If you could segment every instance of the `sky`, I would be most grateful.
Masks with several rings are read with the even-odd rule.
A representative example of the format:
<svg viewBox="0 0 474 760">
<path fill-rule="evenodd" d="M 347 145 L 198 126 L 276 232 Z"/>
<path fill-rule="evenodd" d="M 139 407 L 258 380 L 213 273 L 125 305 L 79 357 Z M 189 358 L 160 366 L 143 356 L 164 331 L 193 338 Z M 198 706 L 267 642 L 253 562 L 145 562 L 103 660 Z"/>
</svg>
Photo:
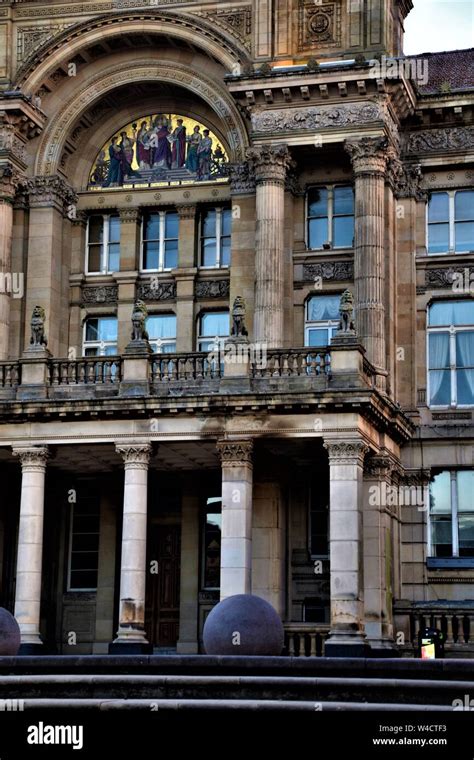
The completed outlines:
<svg viewBox="0 0 474 760">
<path fill-rule="evenodd" d="M 414 6 L 405 21 L 405 30 L 404 53 L 409 56 L 418 53 L 460 49 L 474 47 L 474 0 L 413 0 Z"/>
</svg>

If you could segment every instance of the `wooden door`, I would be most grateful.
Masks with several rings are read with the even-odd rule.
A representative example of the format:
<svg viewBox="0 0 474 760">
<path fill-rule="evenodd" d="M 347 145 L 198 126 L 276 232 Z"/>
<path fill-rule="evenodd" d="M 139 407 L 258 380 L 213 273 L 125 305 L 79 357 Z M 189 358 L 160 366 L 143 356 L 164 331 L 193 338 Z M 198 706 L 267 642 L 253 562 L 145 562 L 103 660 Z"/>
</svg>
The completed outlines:
<svg viewBox="0 0 474 760">
<path fill-rule="evenodd" d="M 149 561 L 148 568 L 152 567 L 150 563 L 157 561 L 153 568 L 159 572 L 149 572 L 147 582 L 147 633 L 150 641 L 154 647 L 175 648 L 179 634 L 180 556 L 180 525 L 152 525 L 148 546 Z"/>
</svg>

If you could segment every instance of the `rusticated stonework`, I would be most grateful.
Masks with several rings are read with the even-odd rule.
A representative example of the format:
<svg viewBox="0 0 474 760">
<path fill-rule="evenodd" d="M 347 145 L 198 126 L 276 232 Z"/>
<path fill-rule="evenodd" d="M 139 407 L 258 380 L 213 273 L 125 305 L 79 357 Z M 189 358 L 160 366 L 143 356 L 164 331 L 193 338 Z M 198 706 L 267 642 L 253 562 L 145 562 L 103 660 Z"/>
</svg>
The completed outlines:
<svg viewBox="0 0 474 760">
<path fill-rule="evenodd" d="M 335 262 L 313 263 L 303 265 L 303 277 L 304 281 L 313 281 L 317 278 L 321 278 L 325 280 L 344 281 L 353 279 L 354 275 L 354 266 L 352 261 L 345 261 L 343 262 Z"/>
<path fill-rule="evenodd" d="M 176 300 L 176 282 L 156 282 L 152 281 L 148 283 L 142 283 L 137 286 L 137 298 L 146 301 L 157 301 Z"/>
<path fill-rule="evenodd" d="M 330 127 L 338 127 L 356 124 L 365 124 L 384 120 L 384 113 L 379 104 L 371 103 L 364 103 L 360 104 L 324 106 L 319 107 L 297 108 L 259 111 L 255 111 L 252 115 L 252 126 L 255 133 L 285 132 L 297 130 L 312 130 Z"/>
<path fill-rule="evenodd" d="M 228 298 L 230 290 L 230 280 L 206 280 L 197 282 L 195 288 L 195 294 L 196 298 Z"/>
<path fill-rule="evenodd" d="M 315 3 L 314 0 L 299 0 L 298 41 L 298 49 L 301 50 L 312 48 L 316 45 L 323 48 L 339 45 L 341 41 L 341 17 L 340 19 L 341 5 L 339 2 L 335 3 Z"/>
<path fill-rule="evenodd" d="M 241 466 L 243 464 L 252 464 L 253 441 L 250 438 L 249 440 L 229 441 L 226 440 L 217 442 L 217 450 L 223 465 L 233 467 Z"/>
<path fill-rule="evenodd" d="M 468 150 L 474 148 L 474 127 L 453 127 L 441 129 L 425 130 L 411 134 L 408 140 L 406 152 L 416 154 L 423 153 Z"/>
<path fill-rule="evenodd" d="M 117 302 L 118 298 L 118 285 L 106 285 L 104 286 L 95 286 L 91 287 L 87 286 L 82 288 L 82 302 L 84 305 L 97 304 L 112 304 Z"/>
</svg>

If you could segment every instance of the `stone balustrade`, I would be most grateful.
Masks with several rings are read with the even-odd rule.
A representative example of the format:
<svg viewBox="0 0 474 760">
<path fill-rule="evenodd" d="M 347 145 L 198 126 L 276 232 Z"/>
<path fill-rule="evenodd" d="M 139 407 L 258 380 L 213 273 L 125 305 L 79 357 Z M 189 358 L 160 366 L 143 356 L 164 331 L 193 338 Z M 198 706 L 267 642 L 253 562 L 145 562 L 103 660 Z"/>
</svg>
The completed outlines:
<svg viewBox="0 0 474 760">
<path fill-rule="evenodd" d="M 405 638 L 405 647 L 417 649 L 418 643 L 418 637 L 421 630 L 426 627 L 434 628 L 443 632 L 444 636 L 445 651 L 459 652 L 456 656 L 462 657 L 462 651 L 474 651 L 474 602 L 470 601 L 451 602 L 443 601 L 434 602 L 408 603 L 399 602 L 394 609 L 394 613 L 398 629 L 406 631 Z"/>
<path fill-rule="evenodd" d="M 0 388 L 15 388 L 21 383 L 21 364 L 18 362 L 0 362 Z"/>
<path fill-rule="evenodd" d="M 121 379 L 121 357 L 87 357 L 75 360 L 52 359 L 48 362 L 50 371 L 49 382 L 51 386 L 91 384 L 93 385 L 112 384 L 118 384 Z"/>
<path fill-rule="evenodd" d="M 308 656 L 315 657 L 319 657 L 324 656 L 324 651 L 325 641 L 329 634 L 330 625 L 321 623 L 292 623 L 284 623 L 285 637 L 285 646 L 286 652 L 289 656 L 302 657 Z"/>
<path fill-rule="evenodd" d="M 283 349 L 269 351 L 264 362 L 252 362 L 252 377 L 292 377 L 317 376 L 324 375 L 331 376 L 331 357 L 330 350 L 326 347 L 320 348 L 304 348 L 287 350 Z"/>
</svg>

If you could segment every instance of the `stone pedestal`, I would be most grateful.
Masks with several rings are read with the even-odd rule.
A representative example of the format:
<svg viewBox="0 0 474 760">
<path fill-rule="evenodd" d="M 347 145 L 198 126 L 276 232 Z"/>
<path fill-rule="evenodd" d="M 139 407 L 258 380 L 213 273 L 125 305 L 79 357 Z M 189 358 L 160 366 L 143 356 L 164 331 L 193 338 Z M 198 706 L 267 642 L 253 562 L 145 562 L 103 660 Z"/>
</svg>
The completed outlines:
<svg viewBox="0 0 474 760">
<path fill-rule="evenodd" d="M 109 652 L 115 654 L 137 654 L 151 652 L 151 646 L 146 638 L 145 629 L 146 552 L 147 524 L 147 493 L 148 469 L 151 447 L 148 443 L 117 444 L 116 451 L 123 456 L 125 468 L 120 588 L 119 626 L 116 639 L 109 647 Z"/>
<path fill-rule="evenodd" d="M 16 577 L 15 602 L 14 615 L 20 625 L 21 637 L 20 654 L 26 655 L 42 653 L 43 645 L 40 635 L 40 616 L 43 538 L 44 500 L 46 464 L 48 457 L 48 447 L 13 448 L 13 453 L 20 458 L 22 470 L 21 498 Z"/>
<path fill-rule="evenodd" d="M 26 400 L 47 398 L 48 394 L 49 378 L 49 372 L 48 361 L 51 357 L 50 351 L 44 346 L 39 346 L 32 345 L 23 352 L 22 359 L 22 372 L 21 385 L 17 388 L 17 400 Z"/>
<path fill-rule="evenodd" d="M 122 370 L 122 377 L 119 394 L 122 397 L 128 397 L 145 396 L 149 394 L 150 388 L 150 358 L 152 351 L 148 340 L 132 340 L 126 348 L 123 355 Z"/>
<path fill-rule="evenodd" d="M 368 657 L 369 649 L 364 630 L 362 555 L 362 493 L 363 459 L 368 447 L 361 439 L 345 440 L 326 438 L 323 445 L 328 450 L 330 475 L 330 568 L 331 624 L 330 635 L 325 645 L 325 656 L 346 657 Z"/>
<path fill-rule="evenodd" d="M 221 550 L 221 600 L 233 595 L 251 593 L 252 545 L 252 493 L 253 475 L 252 458 L 253 444 L 252 440 L 220 440 L 217 445 L 222 464 L 222 527 Z"/>
</svg>

